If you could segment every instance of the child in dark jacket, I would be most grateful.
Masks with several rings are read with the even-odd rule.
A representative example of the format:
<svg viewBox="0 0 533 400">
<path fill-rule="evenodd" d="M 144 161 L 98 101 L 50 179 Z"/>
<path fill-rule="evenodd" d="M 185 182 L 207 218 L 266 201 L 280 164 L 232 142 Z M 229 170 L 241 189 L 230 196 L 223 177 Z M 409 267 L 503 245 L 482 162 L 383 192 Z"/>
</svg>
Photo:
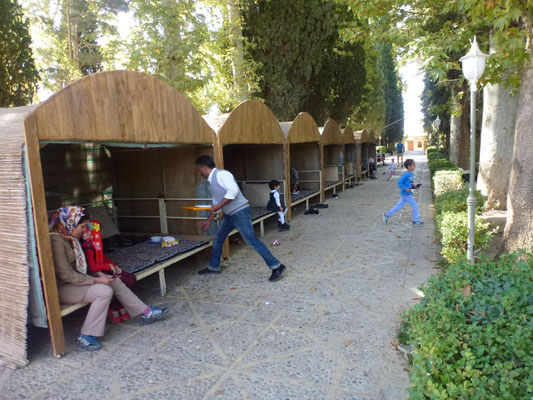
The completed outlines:
<svg viewBox="0 0 533 400">
<path fill-rule="evenodd" d="M 105 256 L 103 249 L 100 225 L 98 221 L 90 220 L 83 235 L 82 248 L 84 252 L 87 263 L 88 273 L 97 275 L 104 274 L 111 275 L 115 277 L 119 277 L 128 288 L 133 289 L 136 281 L 136 276 L 126 271 L 122 271 L 115 263 Z M 116 298 L 113 298 L 108 311 L 108 315 L 111 321 L 115 323 L 119 323 L 123 320 L 130 320 L 129 314 Z"/>
<path fill-rule="evenodd" d="M 267 204 L 267 211 L 275 212 L 279 215 L 278 231 L 286 231 L 290 230 L 290 226 L 285 222 L 285 217 L 287 210 L 281 199 L 280 192 L 280 182 L 277 180 L 273 180 L 269 182 L 269 186 L 271 190 L 269 200 Z"/>
</svg>

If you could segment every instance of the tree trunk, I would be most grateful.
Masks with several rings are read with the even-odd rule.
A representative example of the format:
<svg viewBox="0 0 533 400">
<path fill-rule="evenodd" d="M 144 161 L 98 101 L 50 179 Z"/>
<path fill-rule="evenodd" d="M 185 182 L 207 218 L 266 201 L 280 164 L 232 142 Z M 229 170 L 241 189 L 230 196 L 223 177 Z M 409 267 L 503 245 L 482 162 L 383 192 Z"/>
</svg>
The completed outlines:
<svg viewBox="0 0 533 400">
<path fill-rule="evenodd" d="M 234 85 L 238 95 L 238 98 L 242 101 L 246 100 L 247 96 L 244 77 L 244 58 L 243 43 L 240 12 L 235 0 L 228 0 L 228 10 L 229 20 L 234 48 L 232 59 L 232 68 Z"/>
<path fill-rule="evenodd" d="M 465 80 L 463 87 L 463 96 L 461 100 L 461 106 L 460 127 L 459 146 L 457 166 L 468 171 L 469 167 L 469 156 L 470 134 L 470 90 L 468 84 Z M 474 171 L 470 171 L 470 173 L 474 173 Z"/>
<path fill-rule="evenodd" d="M 508 251 L 522 248 L 533 252 L 533 186 L 532 182 L 533 172 L 533 163 L 531 159 L 531 151 L 533 147 L 533 114 L 530 109 L 533 102 L 533 65 L 529 64 L 522 73 L 515 129 L 515 139 L 512 166 L 507 199 L 507 221 L 504 234 L 505 246 Z"/>
<path fill-rule="evenodd" d="M 450 124 L 450 133 L 449 156 L 451 161 L 457 165 L 459 161 L 459 152 L 460 126 L 461 116 L 457 116 L 452 114 Z M 458 98 L 458 90 L 454 87 L 452 87 L 452 94 L 453 110 L 459 109 L 460 105 Z"/>
<path fill-rule="evenodd" d="M 487 198 L 486 207 L 492 209 L 505 210 L 507 206 L 507 196 L 513 155 L 516 115 L 518 103 L 518 96 L 511 94 L 509 89 L 502 84 L 495 84 L 485 86 L 483 93 L 484 98 L 483 105 L 483 118 L 480 147 L 479 168 L 477 187 Z"/>
</svg>

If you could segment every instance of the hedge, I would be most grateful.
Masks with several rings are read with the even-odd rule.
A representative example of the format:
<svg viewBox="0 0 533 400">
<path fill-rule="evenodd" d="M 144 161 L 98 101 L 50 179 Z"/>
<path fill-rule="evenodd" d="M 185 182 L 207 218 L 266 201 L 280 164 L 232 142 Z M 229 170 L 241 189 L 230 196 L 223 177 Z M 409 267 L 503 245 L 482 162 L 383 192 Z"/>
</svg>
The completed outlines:
<svg viewBox="0 0 533 400">
<path fill-rule="evenodd" d="M 533 255 L 524 253 L 512 253 L 492 262 L 484 260 L 472 266 L 465 260 L 452 265 L 430 278 L 425 286 L 421 287 L 424 296 L 419 303 L 405 313 L 401 342 L 411 350 L 410 363 L 410 377 L 412 385 L 409 391 L 411 399 L 532 399 L 533 392 Z"/>
</svg>

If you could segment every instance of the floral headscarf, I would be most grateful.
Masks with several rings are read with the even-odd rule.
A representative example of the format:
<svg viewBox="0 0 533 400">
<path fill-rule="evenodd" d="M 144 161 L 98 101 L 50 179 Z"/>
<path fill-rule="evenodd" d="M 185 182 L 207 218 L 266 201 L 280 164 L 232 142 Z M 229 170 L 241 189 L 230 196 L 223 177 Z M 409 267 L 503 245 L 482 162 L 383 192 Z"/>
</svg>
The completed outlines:
<svg viewBox="0 0 533 400">
<path fill-rule="evenodd" d="M 73 248 L 76 258 L 76 270 L 83 274 L 87 274 L 87 266 L 86 259 L 80 244 L 79 240 L 71 236 L 73 230 L 78 225 L 80 220 L 86 213 L 85 208 L 74 206 L 66 207 L 60 208 L 55 212 L 52 215 L 49 220 L 49 228 L 51 233 L 60 235 L 68 239 L 72 242 Z"/>
</svg>

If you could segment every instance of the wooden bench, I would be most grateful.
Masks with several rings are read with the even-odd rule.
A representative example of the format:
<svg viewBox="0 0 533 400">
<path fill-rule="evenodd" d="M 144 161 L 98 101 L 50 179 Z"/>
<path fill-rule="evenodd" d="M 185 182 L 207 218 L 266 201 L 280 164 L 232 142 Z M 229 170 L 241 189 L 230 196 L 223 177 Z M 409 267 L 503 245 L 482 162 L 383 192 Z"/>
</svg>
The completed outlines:
<svg viewBox="0 0 533 400">
<path fill-rule="evenodd" d="M 167 292 L 166 285 L 166 280 L 164 272 L 165 268 L 170 266 L 199 252 L 212 246 L 212 242 L 211 239 L 208 243 L 172 257 L 168 259 L 155 264 L 136 273 L 137 280 L 143 279 L 153 274 L 158 273 L 159 277 L 161 296 L 166 296 Z M 91 303 L 82 302 L 75 304 L 60 304 L 61 314 L 62 317 L 90 304 Z M 188 236 L 187 238 L 192 238 L 192 236 Z"/>
</svg>

